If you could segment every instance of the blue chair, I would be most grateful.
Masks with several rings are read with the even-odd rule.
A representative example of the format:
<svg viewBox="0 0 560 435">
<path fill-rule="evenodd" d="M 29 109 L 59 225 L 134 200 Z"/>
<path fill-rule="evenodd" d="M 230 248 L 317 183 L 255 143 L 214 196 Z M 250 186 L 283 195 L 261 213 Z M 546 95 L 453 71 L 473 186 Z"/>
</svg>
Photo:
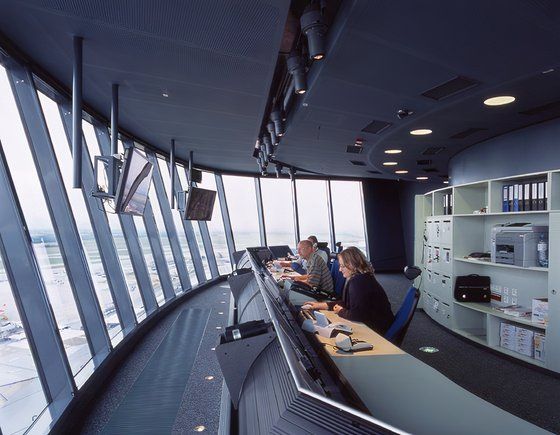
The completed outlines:
<svg viewBox="0 0 560 435">
<path fill-rule="evenodd" d="M 339 269 L 339 263 L 338 259 L 334 259 L 330 267 L 331 276 L 333 280 L 334 291 L 337 296 L 341 297 L 344 287 L 345 283 L 345 279 L 342 273 Z"/>
<path fill-rule="evenodd" d="M 393 323 L 386 333 L 385 338 L 394 344 L 400 346 L 404 338 L 414 314 L 420 297 L 420 292 L 413 284 L 409 289 L 399 310 L 396 315 Z M 421 274 L 421 270 L 416 267 L 407 267 L 405 270 L 405 275 L 412 280 Z"/>
</svg>

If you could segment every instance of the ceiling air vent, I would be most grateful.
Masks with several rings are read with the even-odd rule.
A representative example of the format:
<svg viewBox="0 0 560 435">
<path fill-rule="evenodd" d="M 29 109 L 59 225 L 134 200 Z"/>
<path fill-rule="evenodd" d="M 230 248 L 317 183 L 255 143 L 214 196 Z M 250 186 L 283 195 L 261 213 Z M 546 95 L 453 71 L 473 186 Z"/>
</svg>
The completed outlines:
<svg viewBox="0 0 560 435">
<path fill-rule="evenodd" d="M 524 111 L 520 111 L 519 113 L 525 115 L 536 115 L 541 114 L 547 112 L 556 111 L 560 109 L 560 101 L 554 101 L 556 102 L 552 102 L 536 107 Z"/>
<path fill-rule="evenodd" d="M 446 82 L 426 91 L 421 94 L 428 98 L 438 101 L 446 98 L 476 86 L 480 83 L 476 80 L 461 76 L 458 76 Z"/>
<path fill-rule="evenodd" d="M 452 139 L 463 139 L 468 137 L 476 133 L 488 130 L 485 128 L 469 128 L 454 135 L 449 138 Z"/>
<path fill-rule="evenodd" d="M 424 155 L 436 155 L 446 149 L 447 148 L 443 147 L 439 146 L 440 147 L 429 147 L 424 150 L 421 154 Z"/>
<path fill-rule="evenodd" d="M 353 164 L 353 165 L 360 166 L 366 166 L 366 163 L 362 161 L 352 160 L 349 162 Z"/>
<path fill-rule="evenodd" d="M 430 165 L 432 164 L 432 160 L 426 159 L 417 160 L 417 165 L 422 166 L 426 165 Z"/>
<path fill-rule="evenodd" d="M 364 128 L 360 131 L 374 134 L 378 134 L 382 132 L 384 130 L 392 125 L 393 124 L 388 122 L 382 121 L 374 120 L 371 122 Z"/>
<path fill-rule="evenodd" d="M 362 146 L 350 145 L 348 147 L 347 145 L 346 152 L 349 153 L 359 154 L 362 152 L 363 148 Z"/>
<path fill-rule="evenodd" d="M 439 171 L 435 168 L 426 168 L 425 167 L 424 172 L 429 173 L 434 173 Z"/>
<path fill-rule="evenodd" d="M 379 175 L 381 174 L 381 172 L 376 170 L 368 170 L 367 172 L 372 174 Z"/>
</svg>

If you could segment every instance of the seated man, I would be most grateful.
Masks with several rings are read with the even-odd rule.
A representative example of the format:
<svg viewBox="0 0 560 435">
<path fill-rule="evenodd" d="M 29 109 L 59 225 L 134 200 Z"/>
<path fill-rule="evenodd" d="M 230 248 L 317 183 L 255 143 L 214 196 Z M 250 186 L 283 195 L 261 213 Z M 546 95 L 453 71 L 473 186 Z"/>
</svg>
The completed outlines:
<svg viewBox="0 0 560 435">
<path fill-rule="evenodd" d="M 309 240 L 301 240 L 298 245 L 298 252 L 299 256 L 307 261 L 307 272 L 303 275 L 295 277 L 283 276 L 283 278 L 294 280 L 296 282 L 302 283 L 325 293 L 333 293 L 333 284 L 331 275 L 326 264 L 318 254 L 314 250 L 312 242 Z"/>
<path fill-rule="evenodd" d="M 314 251 L 320 256 L 327 265 L 329 264 L 329 261 L 327 253 L 323 250 L 318 248 L 318 242 L 319 244 L 317 237 L 313 235 L 312 235 L 307 238 L 307 239 L 311 241 L 313 244 Z"/>
</svg>

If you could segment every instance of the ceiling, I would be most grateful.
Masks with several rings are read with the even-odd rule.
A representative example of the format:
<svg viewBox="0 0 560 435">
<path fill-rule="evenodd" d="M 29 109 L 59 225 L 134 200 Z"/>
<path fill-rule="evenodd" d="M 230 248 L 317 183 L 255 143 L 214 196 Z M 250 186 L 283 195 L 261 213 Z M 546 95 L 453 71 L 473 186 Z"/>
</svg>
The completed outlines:
<svg viewBox="0 0 560 435">
<path fill-rule="evenodd" d="M 288 115 L 287 131 L 276 152 L 278 160 L 324 175 L 413 179 L 420 174 L 437 179 L 446 175 L 449 159 L 464 148 L 497 135 L 560 116 L 560 3 L 552 0 L 434 1 L 342 1 L 328 34 L 327 57 L 313 64 L 308 74 L 309 92 L 297 98 Z M 0 4 L 0 29 L 8 39 L 65 87 L 72 88 L 72 35 L 84 36 L 84 101 L 109 119 L 112 82 L 120 84 L 120 127 L 144 141 L 167 152 L 171 139 L 176 139 L 179 158 L 187 159 L 189 151 L 194 151 L 195 164 L 218 169 L 256 173 L 257 167 L 252 152 L 267 105 L 290 6 L 289 0 L 213 0 L 156 2 L 149 0 L 33 0 L 27 1 L 3 0 Z M 475 86 L 438 100 L 421 94 L 457 77 L 469 78 Z M 491 108 L 481 104 L 486 97 L 504 94 L 516 96 L 514 104 Z M 345 149 L 361 137 L 364 141 L 362 154 L 348 154 Z M 388 126 L 378 133 L 361 131 L 374 120 Z M 426 127 L 434 131 L 428 136 L 410 136 L 409 130 Z M 415 113 L 403 119 L 396 118 L 397 110 L 407 108 Z M 388 159 L 384 149 L 401 148 L 403 153 Z M 432 146 L 441 150 L 433 156 L 422 153 Z M 381 164 L 389 159 L 398 162 L 398 167 L 386 167 Z M 410 170 L 406 176 L 395 176 L 394 169 Z M 430 160 L 428 164 L 418 165 L 416 160 Z"/>
</svg>

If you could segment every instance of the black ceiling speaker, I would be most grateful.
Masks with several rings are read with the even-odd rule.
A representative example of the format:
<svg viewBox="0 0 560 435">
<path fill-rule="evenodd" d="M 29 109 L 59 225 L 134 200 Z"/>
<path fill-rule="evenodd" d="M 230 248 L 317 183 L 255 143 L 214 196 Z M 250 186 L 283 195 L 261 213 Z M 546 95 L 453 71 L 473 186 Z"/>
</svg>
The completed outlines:
<svg viewBox="0 0 560 435">
<path fill-rule="evenodd" d="M 325 55 L 325 37 L 327 30 L 327 26 L 318 4 L 316 3 L 310 3 L 304 11 L 300 19 L 300 21 L 302 32 L 307 36 L 309 55 L 310 59 L 319 60 L 323 59 Z"/>
<path fill-rule="evenodd" d="M 267 125 L 267 129 L 270 135 L 271 140 L 273 145 L 278 145 L 279 141 L 275 131 L 275 125 L 273 122 L 269 122 Z"/>
<path fill-rule="evenodd" d="M 274 123 L 275 131 L 276 136 L 281 137 L 285 132 L 284 118 L 281 109 L 277 107 L 275 107 L 271 113 L 270 116 L 270 120 Z"/>
<path fill-rule="evenodd" d="M 289 73 L 293 76 L 294 84 L 294 90 L 296 94 L 304 94 L 307 90 L 307 83 L 306 79 L 305 66 L 298 52 L 292 51 L 287 59 L 287 68 Z"/>
</svg>

